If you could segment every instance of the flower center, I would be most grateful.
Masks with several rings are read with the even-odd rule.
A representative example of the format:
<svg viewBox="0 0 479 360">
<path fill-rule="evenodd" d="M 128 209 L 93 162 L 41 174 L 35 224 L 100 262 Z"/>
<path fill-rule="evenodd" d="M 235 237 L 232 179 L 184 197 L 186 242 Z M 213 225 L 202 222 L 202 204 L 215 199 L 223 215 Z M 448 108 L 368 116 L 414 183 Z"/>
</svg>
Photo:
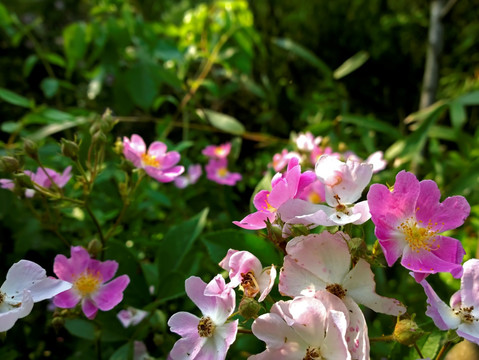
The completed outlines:
<svg viewBox="0 0 479 360">
<path fill-rule="evenodd" d="M 320 360 L 324 358 L 321 355 L 320 348 L 316 347 L 309 346 L 306 351 L 306 354 L 303 360 Z"/>
<path fill-rule="evenodd" d="M 202 337 L 212 337 L 214 333 L 216 327 L 210 317 L 202 317 L 199 322 L 197 327 L 199 336 Z"/>
<path fill-rule="evenodd" d="M 423 225 L 421 220 L 419 222 L 412 218 L 408 218 L 400 224 L 397 228 L 400 231 L 405 235 L 405 239 L 412 251 L 419 253 L 421 249 L 429 251 L 433 250 L 437 250 L 440 246 L 439 244 L 435 244 L 436 240 L 436 235 L 438 231 L 432 229 L 439 224 L 433 223 L 430 219 L 425 227 Z"/>
<path fill-rule="evenodd" d="M 153 156 L 146 153 L 145 153 L 141 155 L 142 162 L 144 166 L 146 166 L 159 167 L 160 163 L 160 161 Z"/>
<path fill-rule="evenodd" d="M 84 297 L 93 293 L 98 290 L 101 283 L 100 275 L 98 272 L 94 274 L 86 272 L 76 279 L 73 286 L 80 294 Z"/>
<path fill-rule="evenodd" d="M 460 317 L 462 322 L 469 324 L 471 324 L 475 321 L 479 321 L 479 319 L 476 319 L 472 314 L 472 310 L 474 310 L 474 306 L 469 306 L 471 307 L 464 307 L 454 308 L 453 310 L 455 314 L 456 315 Z"/>
<path fill-rule="evenodd" d="M 222 178 L 226 176 L 228 173 L 228 171 L 226 167 L 222 167 L 217 170 L 217 175 Z"/>
<path fill-rule="evenodd" d="M 318 204 L 322 202 L 321 199 L 321 198 L 317 193 L 313 192 L 311 192 L 308 196 L 309 203 L 310 202 L 314 204 Z"/>
<path fill-rule="evenodd" d="M 219 157 L 221 157 L 225 155 L 226 155 L 226 150 L 221 147 L 216 147 L 214 151 L 215 155 Z"/>
<path fill-rule="evenodd" d="M 242 280 L 241 284 L 243 288 L 244 294 L 247 297 L 253 298 L 257 295 L 260 290 L 259 286 L 255 278 L 254 273 L 253 271 L 250 271 L 246 273 L 242 273 L 241 272 Z"/>
<path fill-rule="evenodd" d="M 332 294 L 342 299 L 346 296 L 347 289 L 345 289 L 339 284 L 330 284 L 326 286 L 326 290 Z"/>
</svg>

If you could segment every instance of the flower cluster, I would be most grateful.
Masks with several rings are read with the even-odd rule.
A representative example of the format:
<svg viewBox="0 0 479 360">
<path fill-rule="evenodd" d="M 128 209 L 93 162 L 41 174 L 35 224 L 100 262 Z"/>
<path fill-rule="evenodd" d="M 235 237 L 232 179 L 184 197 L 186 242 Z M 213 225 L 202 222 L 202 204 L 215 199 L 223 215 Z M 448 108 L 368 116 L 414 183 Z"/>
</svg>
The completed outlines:
<svg viewBox="0 0 479 360">
<path fill-rule="evenodd" d="M 238 173 L 230 172 L 228 169 L 228 162 L 227 158 L 231 150 L 231 143 L 226 143 L 218 146 L 212 145 L 208 146 L 202 151 L 203 155 L 207 156 L 209 160 L 205 168 L 208 179 L 222 185 L 226 185 L 233 186 L 242 179 L 242 175 Z"/>
</svg>

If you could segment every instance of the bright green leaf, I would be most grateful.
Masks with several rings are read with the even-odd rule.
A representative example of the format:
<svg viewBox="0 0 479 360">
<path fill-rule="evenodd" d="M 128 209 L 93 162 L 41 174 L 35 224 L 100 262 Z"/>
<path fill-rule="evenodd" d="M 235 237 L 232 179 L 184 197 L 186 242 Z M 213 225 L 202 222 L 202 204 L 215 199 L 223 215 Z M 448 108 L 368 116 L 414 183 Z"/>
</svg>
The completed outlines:
<svg viewBox="0 0 479 360">
<path fill-rule="evenodd" d="M 29 76 L 33 68 L 38 61 L 39 59 L 37 55 L 33 54 L 29 56 L 28 56 L 24 63 L 23 70 L 23 75 L 26 79 Z"/>
<path fill-rule="evenodd" d="M 344 77 L 357 69 L 363 65 L 369 58 L 369 54 L 365 51 L 360 51 L 347 60 L 334 71 L 333 76 L 336 80 Z"/>
<path fill-rule="evenodd" d="M 27 108 L 31 108 L 32 104 L 29 99 L 26 98 L 11 91 L 4 88 L 0 88 L 0 99 L 1 99 L 13 105 L 19 106 Z"/>
<path fill-rule="evenodd" d="M 64 58 L 59 55 L 55 53 L 48 53 L 44 55 L 45 59 L 50 63 L 64 68 L 66 65 Z"/>
<path fill-rule="evenodd" d="M 44 94 L 47 98 L 50 98 L 54 96 L 57 92 L 59 88 L 59 82 L 57 79 L 53 78 L 46 78 L 41 81 L 40 86 Z"/>
<path fill-rule="evenodd" d="M 197 110 L 198 115 L 201 117 L 203 115 L 208 119 L 212 126 L 228 133 L 236 135 L 242 135 L 245 131 L 244 126 L 236 119 L 228 115 L 211 110 Z"/>
<path fill-rule="evenodd" d="M 479 105 L 479 91 L 474 91 L 469 93 L 468 93 L 457 98 L 456 100 L 454 101 L 466 106 L 471 105 Z"/>
<path fill-rule="evenodd" d="M 466 122 L 467 118 L 466 112 L 463 104 L 458 101 L 453 101 L 449 103 L 449 109 L 450 113 L 451 121 L 452 124 L 455 129 L 461 129 L 465 122 Z"/>
<path fill-rule="evenodd" d="M 8 133 L 12 133 L 20 131 L 22 129 L 23 125 L 21 122 L 10 121 L 6 121 L 1 124 L 0 129 L 4 132 Z"/>
<path fill-rule="evenodd" d="M 86 52 L 87 48 L 87 40 L 86 25 L 83 23 L 74 23 L 67 26 L 63 31 L 64 49 L 66 57 L 68 61 L 67 68 L 70 74 L 76 62 L 83 58 Z"/>
</svg>

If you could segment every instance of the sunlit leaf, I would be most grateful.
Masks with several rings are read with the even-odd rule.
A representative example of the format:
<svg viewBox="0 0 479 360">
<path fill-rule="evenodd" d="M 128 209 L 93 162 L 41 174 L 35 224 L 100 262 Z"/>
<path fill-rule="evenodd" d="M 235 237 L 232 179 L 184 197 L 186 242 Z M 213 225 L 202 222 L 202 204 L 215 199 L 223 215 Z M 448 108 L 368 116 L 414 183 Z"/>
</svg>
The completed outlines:
<svg viewBox="0 0 479 360">
<path fill-rule="evenodd" d="M 205 117 L 210 122 L 212 126 L 226 132 L 236 135 L 242 135 L 245 131 L 244 126 L 236 119 L 231 116 L 211 110 L 197 110 L 197 114 L 201 117 Z"/>
<path fill-rule="evenodd" d="M 452 124 L 455 129 L 459 129 L 463 126 L 467 119 L 466 111 L 465 110 L 464 105 L 460 102 L 456 100 L 449 103 L 449 109 L 450 113 L 451 121 Z"/>
<path fill-rule="evenodd" d="M 365 51 L 360 51 L 347 60 L 334 71 L 333 76 L 336 80 L 346 76 L 360 67 L 368 60 L 369 54 Z"/>
</svg>

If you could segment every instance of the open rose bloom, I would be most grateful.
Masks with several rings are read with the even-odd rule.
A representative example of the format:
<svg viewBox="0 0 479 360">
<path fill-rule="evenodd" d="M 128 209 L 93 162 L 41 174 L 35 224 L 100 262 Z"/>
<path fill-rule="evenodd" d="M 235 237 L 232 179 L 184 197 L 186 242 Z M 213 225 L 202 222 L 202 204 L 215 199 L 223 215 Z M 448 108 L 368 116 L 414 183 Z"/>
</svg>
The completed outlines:
<svg viewBox="0 0 479 360">
<path fill-rule="evenodd" d="M 445 231 L 454 229 L 463 224 L 470 212 L 470 207 L 466 199 L 461 196 L 448 197 L 440 204 L 440 192 L 436 183 L 431 180 L 418 181 L 414 174 L 402 171 L 397 176 L 393 191 L 381 184 L 372 184 L 367 197 L 373 222 L 376 226 L 375 233 L 378 239 L 389 266 L 392 266 L 401 256 L 401 265 L 415 273 L 416 280 L 420 281 L 430 274 L 441 272 L 449 272 L 456 278 L 460 278 L 463 271 L 461 263 L 465 252 L 459 240 L 439 234 Z"/>
<path fill-rule="evenodd" d="M 27 316 L 32 310 L 34 303 L 42 300 L 49 299 L 62 292 L 69 290 L 72 286 L 70 283 L 47 276 L 45 270 L 37 264 L 27 260 L 20 260 L 11 267 L 7 273 L 6 280 L 0 288 L 0 333 L 9 330 L 15 323 L 17 319 Z"/>
<path fill-rule="evenodd" d="M 214 159 L 216 158 L 211 158 L 208 163 L 205 167 L 206 173 L 208 179 L 222 185 L 234 186 L 236 183 L 242 179 L 242 175 L 238 173 L 230 172 L 228 169 L 228 162 L 226 158 Z"/>
<path fill-rule="evenodd" d="M 180 161 L 180 154 L 175 151 L 167 152 L 167 147 L 164 143 L 157 141 L 153 142 L 147 149 L 144 141 L 139 135 L 133 134 L 131 140 L 126 137 L 123 138 L 123 152 L 127 160 L 129 160 L 133 163 L 135 167 L 144 169 L 147 174 L 158 181 L 164 183 L 174 181 L 175 178 L 184 172 L 184 167 L 175 165 Z"/>
<path fill-rule="evenodd" d="M 122 275 L 111 281 L 118 268 L 118 262 L 110 260 L 102 262 L 91 258 L 87 251 L 80 246 L 71 247 L 71 257 L 67 258 L 63 255 L 57 255 L 54 264 L 54 272 L 61 279 L 66 281 L 72 285 L 71 289 L 62 293 L 57 295 L 54 299 L 54 303 L 57 307 L 64 308 L 72 308 L 81 303 L 82 310 L 87 318 L 92 319 L 96 316 L 98 309 L 105 311 L 111 310 L 123 300 L 123 292 L 129 283 L 129 277 L 126 275 Z"/>
</svg>

